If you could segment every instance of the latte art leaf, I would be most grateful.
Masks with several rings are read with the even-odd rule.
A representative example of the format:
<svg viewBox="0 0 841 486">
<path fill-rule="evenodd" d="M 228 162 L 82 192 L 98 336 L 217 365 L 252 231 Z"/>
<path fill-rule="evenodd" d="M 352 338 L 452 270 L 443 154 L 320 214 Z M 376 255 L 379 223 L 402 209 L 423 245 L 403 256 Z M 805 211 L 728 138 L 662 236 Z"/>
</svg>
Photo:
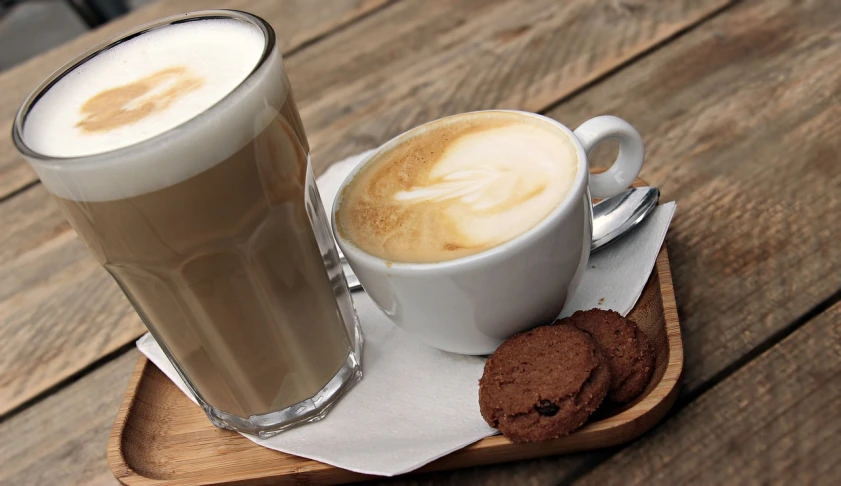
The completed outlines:
<svg viewBox="0 0 841 486">
<path fill-rule="evenodd" d="M 492 210 L 503 205 L 516 204 L 545 189 L 545 183 L 509 167 L 492 166 L 487 168 L 458 170 L 441 177 L 440 181 L 424 186 L 415 186 L 409 190 L 397 192 L 394 197 L 397 201 L 410 202 L 444 202 L 454 200 L 476 211 Z"/>
</svg>

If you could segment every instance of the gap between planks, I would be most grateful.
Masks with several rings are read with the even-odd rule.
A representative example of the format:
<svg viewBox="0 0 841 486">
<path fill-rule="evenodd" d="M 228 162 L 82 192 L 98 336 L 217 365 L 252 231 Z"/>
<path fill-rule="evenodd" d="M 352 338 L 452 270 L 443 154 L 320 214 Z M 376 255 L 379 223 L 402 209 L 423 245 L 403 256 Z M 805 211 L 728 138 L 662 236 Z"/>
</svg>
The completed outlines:
<svg viewBox="0 0 841 486">
<path fill-rule="evenodd" d="M 72 385 L 92 372 L 119 358 L 136 347 L 136 340 L 132 340 L 93 361 L 79 370 L 9 410 L 0 417 L 0 425 L 21 412 L 50 396 Z"/>
<path fill-rule="evenodd" d="M 25 184 L 19 188 L 7 194 L 0 197 L 0 204 L 6 201 L 11 199 L 16 196 L 23 193 L 32 188 L 40 184 L 40 179 L 36 179 Z"/>
<path fill-rule="evenodd" d="M 570 99 L 592 87 L 601 83 L 619 73 L 629 66 L 635 63 L 641 59 L 647 57 L 665 46 L 679 39 L 687 34 L 728 11 L 744 0 L 733 0 L 727 3 L 703 16 L 696 22 L 685 26 L 668 37 L 624 61 L 591 81 L 568 93 L 541 109 L 538 113 L 545 114 L 554 110 Z"/>
<path fill-rule="evenodd" d="M 401 0 L 387 0 L 386 2 L 364 13 L 354 17 L 345 22 L 338 25 L 331 30 L 315 36 L 288 50 L 282 57 L 287 59 L 301 51 L 325 39 L 341 32 L 353 25 L 370 17 L 386 9 L 391 7 Z"/>
</svg>

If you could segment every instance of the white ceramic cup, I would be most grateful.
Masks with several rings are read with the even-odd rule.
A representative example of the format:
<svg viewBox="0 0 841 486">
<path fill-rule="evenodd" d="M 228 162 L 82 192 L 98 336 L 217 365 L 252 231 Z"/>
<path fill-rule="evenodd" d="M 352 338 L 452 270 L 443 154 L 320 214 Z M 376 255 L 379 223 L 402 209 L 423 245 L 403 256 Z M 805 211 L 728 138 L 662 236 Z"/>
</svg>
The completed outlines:
<svg viewBox="0 0 841 486">
<path fill-rule="evenodd" d="M 644 156 L 643 142 L 638 132 L 626 122 L 613 116 L 600 116 L 587 121 L 573 131 L 555 120 L 532 113 L 514 112 L 526 117 L 534 117 L 544 121 L 570 137 L 577 149 L 578 168 L 575 180 L 566 198 L 544 219 L 528 231 L 505 243 L 474 255 L 437 263 L 413 263 L 387 262 L 360 249 L 336 230 L 337 212 L 341 208 L 344 189 L 361 169 L 414 135 L 440 122 L 439 120 L 417 127 L 394 138 L 372 153 L 354 169 L 342 184 L 333 206 L 333 230 L 340 247 L 365 290 L 381 310 L 397 325 L 422 342 L 446 351 L 471 355 L 491 354 L 507 337 L 537 325 L 553 322 L 562 309 L 568 297 L 576 288 L 589 258 L 592 236 L 592 197 L 605 198 L 618 194 L 630 186 L 640 171 Z M 589 173 L 587 155 L 596 145 L 605 140 L 619 141 L 619 155 L 610 169 L 598 175 Z M 467 113 L 455 117 L 472 115 Z"/>
</svg>

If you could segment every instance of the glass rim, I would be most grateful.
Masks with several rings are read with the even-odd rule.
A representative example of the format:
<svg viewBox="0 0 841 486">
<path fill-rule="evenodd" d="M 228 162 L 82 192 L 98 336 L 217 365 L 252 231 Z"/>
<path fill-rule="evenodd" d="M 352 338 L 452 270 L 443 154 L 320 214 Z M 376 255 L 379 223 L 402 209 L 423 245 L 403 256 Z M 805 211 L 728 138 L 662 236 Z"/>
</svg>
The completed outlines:
<svg viewBox="0 0 841 486">
<path fill-rule="evenodd" d="M 244 11 L 223 9 L 211 9 L 173 15 L 142 24 L 113 38 L 93 46 L 66 63 L 51 74 L 29 94 L 17 112 L 12 127 L 12 140 L 18 151 L 33 163 L 48 165 L 76 160 L 88 160 L 100 158 L 107 160 L 154 145 L 171 136 L 180 128 L 207 117 L 217 110 L 219 106 L 239 92 L 248 81 L 265 66 L 267 61 L 277 48 L 275 32 L 268 22 L 256 15 Z M 118 45 L 153 30 L 187 22 L 214 19 L 229 19 L 243 21 L 260 28 L 264 36 L 263 52 L 254 67 L 239 84 L 221 98 L 194 116 L 177 125 L 147 139 L 122 147 L 87 155 L 63 157 L 46 155 L 34 150 L 27 145 L 23 136 L 26 119 L 31 110 L 44 94 L 67 75 L 83 64 L 101 53 Z"/>
</svg>

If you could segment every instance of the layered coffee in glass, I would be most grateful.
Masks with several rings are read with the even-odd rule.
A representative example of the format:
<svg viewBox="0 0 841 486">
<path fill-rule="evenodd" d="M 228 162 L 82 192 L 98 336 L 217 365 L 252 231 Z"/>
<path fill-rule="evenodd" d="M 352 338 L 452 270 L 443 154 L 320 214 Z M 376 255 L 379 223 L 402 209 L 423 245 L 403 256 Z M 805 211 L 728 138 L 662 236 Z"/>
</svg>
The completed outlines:
<svg viewBox="0 0 841 486">
<path fill-rule="evenodd" d="M 13 139 L 94 256 L 113 277 L 215 425 L 267 437 L 294 424 L 319 419 L 344 392 L 360 379 L 361 333 L 310 164 L 308 144 L 271 26 L 256 16 L 236 11 L 204 11 L 164 19 L 138 28 L 75 59 L 44 82 L 21 107 L 13 128 Z"/>
</svg>

